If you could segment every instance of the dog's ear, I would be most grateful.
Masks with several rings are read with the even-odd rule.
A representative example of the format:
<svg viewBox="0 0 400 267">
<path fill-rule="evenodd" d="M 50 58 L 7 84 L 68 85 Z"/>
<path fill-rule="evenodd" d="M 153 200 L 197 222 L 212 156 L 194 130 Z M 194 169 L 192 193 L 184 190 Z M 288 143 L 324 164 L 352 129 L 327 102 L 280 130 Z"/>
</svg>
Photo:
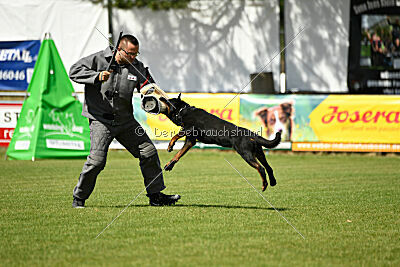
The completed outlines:
<svg viewBox="0 0 400 267">
<path fill-rule="evenodd" d="M 280 105 L 282 109 L 283 112 L 290 115 L 292 112 L 292 104 L 290 103 L 281 103 Z"/>
<path fill-rule="evenodd" d="M 181 93 L 179 93 L 178 98 L 180 101 L 181 99 Z"/>
<path fill-rule="evenodd" d="M 262 107 L 264 108 L 261 108 L 255 111 L 255 115 L 258 116 L 266 116 L 268 113 L 268 108 L 266 107 Z"/>
</svg>

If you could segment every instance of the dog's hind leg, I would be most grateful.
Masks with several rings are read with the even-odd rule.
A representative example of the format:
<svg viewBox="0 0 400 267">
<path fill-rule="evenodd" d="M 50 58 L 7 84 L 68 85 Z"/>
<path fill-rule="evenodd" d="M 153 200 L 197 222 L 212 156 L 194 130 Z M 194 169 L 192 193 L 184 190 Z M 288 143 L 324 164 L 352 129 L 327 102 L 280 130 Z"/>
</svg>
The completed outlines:
<svg viewBox="0 0 400 267">
<path fill-rule="evenodd" d="M 265 168 L 268 174 L 270 183 L 271 186 L 275 186 L 277 183 L 273 173 L 273 170 L 268 163 L 266 159 L 265 155 L 261 146 L 256 149 L 256 157 Z"/>
<path fill-rule="evenodd" d="M 239 153 L 244 160 L 252 167 L 256 169 L 259 173 L 261 177 L 263 186 L 262 187 L 262 191 L 265 191 L 268 185 L 268 183 L 266 177 L 265 170 L 257 161 L 253 154 L 247 153 Z"/>
</svg>

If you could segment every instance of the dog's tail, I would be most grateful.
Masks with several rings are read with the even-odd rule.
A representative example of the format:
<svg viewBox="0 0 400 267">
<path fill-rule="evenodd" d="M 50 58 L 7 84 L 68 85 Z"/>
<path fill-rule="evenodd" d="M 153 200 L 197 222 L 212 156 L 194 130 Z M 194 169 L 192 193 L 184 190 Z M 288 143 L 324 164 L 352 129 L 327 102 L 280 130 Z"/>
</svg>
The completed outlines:
<svg viewBox="0 0 400 267">
<path fill-rule="evenodd" d="M 272 140 L 268 140 L 260 136 L 257 136 L 256 140 L 257 142 L 258 143 L 266 148 L 273 148 L 277 146 L 280 143 L 281 139 L 281 135 L 282 131 L 278 131 L 280 132 L 277 132 L 275 138 Z"/>
</svg>

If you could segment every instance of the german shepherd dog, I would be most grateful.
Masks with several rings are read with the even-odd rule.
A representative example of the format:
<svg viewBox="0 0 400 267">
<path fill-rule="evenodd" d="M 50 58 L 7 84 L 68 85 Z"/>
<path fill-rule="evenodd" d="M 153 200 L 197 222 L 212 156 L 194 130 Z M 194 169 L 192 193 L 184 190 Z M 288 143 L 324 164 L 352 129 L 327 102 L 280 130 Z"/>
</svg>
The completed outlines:
<svg viewBox="0 0 400 267">
<path fill-rule="evenodd" d="M 267 140 L 251 131 L 221 119 L 201 109 L 191 106 L 187 103 L 181 100 L 181 93 L 178 98 L 166 99 L 162 97 L 160 99 L 167 107 L 162 113 L 168 117 L 173 123 L 181 127 L 179 133 L 174 136 L 169 143 L 167 152 L 171 152 L 177 140 L 186 136 L 184 145 L 181 149 L 164 168 L 166 171 L 170 171 L 183 155 L 199 141 L 208 144 L 215 144 L 224 147 L 233 148 L 248 164 L 259 172 L 262 180 L 262 191 L 265 191 L 268 185 L 265 172 L 265 168 L 269 177 L 270 185 L 275 187 L 276 181 L 273 172 L 265 157 L 262 147 L 269 148 L 274 148 L 280 143 L 281 137 L 281 131 L 277 132 L 274 140 Z"/>
</svg>

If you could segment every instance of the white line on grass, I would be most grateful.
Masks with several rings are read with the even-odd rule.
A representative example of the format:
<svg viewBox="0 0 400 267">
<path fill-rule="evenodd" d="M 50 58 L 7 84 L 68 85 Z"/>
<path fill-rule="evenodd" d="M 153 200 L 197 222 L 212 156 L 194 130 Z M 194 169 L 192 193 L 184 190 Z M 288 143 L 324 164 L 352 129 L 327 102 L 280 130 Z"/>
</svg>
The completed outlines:
<svg viewBox="0 0 400 267">
<path fill-rule="evenodd" d="M 271 202 L 266 199 L 261 192 L 254 187 L 237 169 L 226 159 L 224 160 L 239 174 L 242 178 L 246 180 L 246 182 L 262 197 L 277 213 L 293 228 L 304 240 L 305 238 L 290 222 L 274 207 L 271 203 Z"/>
</svg>

